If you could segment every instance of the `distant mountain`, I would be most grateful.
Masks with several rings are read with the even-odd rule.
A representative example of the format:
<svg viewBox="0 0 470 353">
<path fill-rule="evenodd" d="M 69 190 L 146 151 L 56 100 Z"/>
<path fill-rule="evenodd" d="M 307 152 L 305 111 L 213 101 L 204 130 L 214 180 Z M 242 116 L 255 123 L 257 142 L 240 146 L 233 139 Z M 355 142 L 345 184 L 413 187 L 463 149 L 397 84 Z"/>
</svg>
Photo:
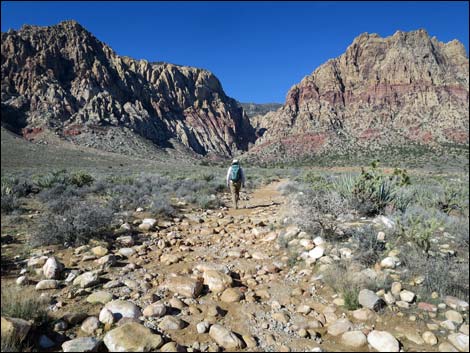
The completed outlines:
<svg viewBox="0 0 470 353">
<path fill-rule="evenodd" d="M 251 118 L 258 115 L 264 115 L 269 112 L 274 111 L 275 111 L 284 105 L 280 103 L 264 103 L 260 104 L 256 103 L 243 103 L 239 102 L 240 106 L 242 107 L 249 118 Z"/>
<path fill-rule="evenodd" d="M 126 141 L 129 134 L 147 139 L 157 146 L 164 148 L 179 144 L 200 155 L 212 154 L 229 157 L 235 151 L 248 149 L 249 144 L 255 142 L 255 132 L 246 116 L 235 100 L 226 96 L 218 79 L 207 70 L 159 62 L 155 63 L 120 56 L 75 21 L 66 21 L 50 27 L 24 26 L 18 31 L 10 31 L 1 34 L 1 63 L 2 85 L 1 91 L 2 125 L 31 139 L 46 129 L 76 143 L 100 147 L 100 140 L 107 150 L 119 150 Z"/>
<path fill-rule="evenodd" d="M 306 158 L 333 151 L 347 153 L 352 151 L 413 145 L 437 146 L 441 144 L 469 145 L 469 62 L 464 46 L 456 40 L 446 43 L 439 42 L 435 37 L 431 38 L 425 30 L 408 32 L 397 31 L 393 36 L 382 38 L 376 34 L 360 34 L 342 56 L 328 61 L 289 90 L 285 104 L 277 111 L 269 112 L 257 120 L 258 127 L 265 132 L 249 153 L 264 160 L 273 159 L 288 160 Z"/>
</svg>

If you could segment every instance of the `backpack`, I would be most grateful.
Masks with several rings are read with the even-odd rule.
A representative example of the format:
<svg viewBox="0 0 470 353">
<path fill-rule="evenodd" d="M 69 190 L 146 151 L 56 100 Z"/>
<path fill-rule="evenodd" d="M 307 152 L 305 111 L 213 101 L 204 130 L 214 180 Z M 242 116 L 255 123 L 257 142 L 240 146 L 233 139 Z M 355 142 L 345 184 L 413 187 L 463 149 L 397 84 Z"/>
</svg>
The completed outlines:
<svg viewBox="0 0 470 353">
<path fill-rule="evenodd" d="M 236 182 L 240 180 L 241 175 L 240 166 L 237 164 L 235 164 L 231 166 L 231 169 L 230 180 Z"/>
</svg>

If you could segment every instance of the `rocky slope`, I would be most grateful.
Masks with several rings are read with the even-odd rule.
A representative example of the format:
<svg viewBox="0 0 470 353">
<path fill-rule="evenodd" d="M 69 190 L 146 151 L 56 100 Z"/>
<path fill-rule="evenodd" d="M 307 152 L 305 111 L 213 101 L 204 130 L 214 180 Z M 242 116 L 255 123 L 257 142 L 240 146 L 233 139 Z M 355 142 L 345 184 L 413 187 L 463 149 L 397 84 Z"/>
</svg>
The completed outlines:
<svg viewBox="0 0 470 353">
<path fill-rule="evenodd" d="M 236 101 L 226 96 L 218 79 L 207 70 L 164 63 L 151 63 L 117 55 L 111 48 L 97 39 L 75 21 L 66 21 L 50 27 L 24 26 L 18 31 L 10 31 L 1 35 L 1 63 L 2 85 L 1 91 L 2 125 L 32 138 L 44 129 L 52 129 L 59 135 L 86 145 L 92 136 L 101 135 L 110 142 L 114 139 L 103 133 L 111 127 L 125 128 L 161 147 L 171 147 L 172 140 L 199 154 L 231 155 L 236 149 L 247 150 L 249 142 L 254 142 L 254 130 Z M 109 148 L 116 148 L 126 140 L 118 138 L 116 143 Z"/>
<path fill-rule="evenodd" d="M 439 42 L 435 37 L 431 38 L 426 31 L 397 32 L 392 36 L 383 39 L 376 34 L 362 34 L 356 38 L 343 55 L 322 65 L 289 91 L 284 106 L 275 112 L 267 113 L 259 122 L 260 127 L 267 130 L 252 151 L 260 154 L 277 152 L 287 156 L 312 155 L 331 150 L 350 150 L 355 147 L 361 148 L 380 145 L 393 146 L 414 143 L 433 145 L 445 143 L 458 144 L 468 144 L 469 138 L 469 78 L 468 59 L 464 46 L 456 40 L 446 43 Z"/>
</svg>

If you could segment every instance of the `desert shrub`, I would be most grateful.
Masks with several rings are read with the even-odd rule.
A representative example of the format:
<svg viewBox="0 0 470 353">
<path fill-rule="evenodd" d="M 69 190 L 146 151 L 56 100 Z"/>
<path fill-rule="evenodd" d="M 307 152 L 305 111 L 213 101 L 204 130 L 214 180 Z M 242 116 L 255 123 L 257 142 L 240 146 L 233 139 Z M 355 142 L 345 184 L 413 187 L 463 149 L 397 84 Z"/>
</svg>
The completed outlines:
<svg viewBox="0 0 470 353">
<path fill-rule="evenodd" d="M 94 178 L 89 174 L 83 171 L 78 171 L 78 172 L 71 174 L 69 178 L 69 182 L 73 185 L 77 186 L 78 187 L 88 186 L 92 184 L 94 182 Z"/>
<path fill-rule="evenodd" d="M 426 254 L 429 252 L 431 245 L 431 239 L 435 234 L 439 227 L 443 226 L 443 222 L 439 219 L 435 217 L 430 213 L 418 208 L 413 208 L 404 213 L 400 216 L 396 218 L 397 224 L 396 234 L 398 240 L 402 239 L 406 241 L 410 241 L 423 250 Z"/>
<path fill-rule="evenodd" d="M 358 287 L 354 287 L 352 288 L 348 288 L 344 289 L 342 295 L 344 300 L 344 304 L 347 310 L 355 310 L 361 307 L 360 306 L 358 299 L 359 292 L 359 288 Z"/>
<path fill-rule="evenodd" d="M 395 169 L 393 175 L 387 176 L 378 169 L 378 163 L 374 161 L 369 169 L 362 168 L 361 173 L 356 179 L 352 189 L 351 200 L 352 206 L 362 214 L 369 216 L 383 214 L 387 206 L 394 206 L 396 202 L 397 193 L 400 188 L 410 184 L 410 179 L 405 170 Z M 343 191 L 350 189 L 350 182 L 348 182 L 348 188 L 343 187 Z M 400 207 L 406 206 L 402 201 Z"/>
<path fill-rule="evenodd" d="M 19 318 L 26 320 L 33 320 L 41 324 L 47 317 L 47 307 L 49 298 L 39 296 L 33 287 L 22 288 L 11 285 L 1 285 L 1 315 L 4 316 Z"/>
<path fill-rule="evenodd" d="M 18 198 L 13 194 L 7 194 L 3 195 L 2 193 L 1 198 L 1 212 L 7 214 L 11 213 L 19 208 L 20 204 Z"/>
<path fill-rule="evenodd" d="M 336 192 L 332 191 L 319 191 L 307 190 L 298 194 L 294 201 L 293 216 L 295 222 L 304 230 L 313 234 L 319 229 L 322 235 L 332 239 L 336 237 L 336 232 L 338 225 L 337 218 L 348 210 L 348 201 Z"/>
<path fill-rule="evenodd" d="M 171 216 L 175 215 L 175 210 L 171 205 L 167 198 L 162 198 L 158 197 L 154 197 L 150 199 L 150 203 L 148 207 L 148 210 L 156 214 L 162 215 L 166 215 Z"/>
<path fill-rule="evenodd" d="M 78 245 L 87 243 L 92 238 L 105 238 L 113 220 L 113 210 L 108 206 L 100 206 L 89 202 L 83 201 L 72 206 L 61 214 L 48 214 L 42 217 L 37 231 L 31 236 L 30 241 L 33 246 L 38 246 L 54 244 L 63 244 Z"/>
<path fill-rule="evenodd" d="M 342 296 L 345 302 L 345 305 L 348 310 L 354 310 L 360 307 L 358 301 L 358 295 L 361 288 L 361 284 L 354 280 L 351 275 L 350 271 L 348 271 L 349 266 L 348 262 L 344 261 L 340 261 L 334 266 L 329 267 L 329 269 L 324 272 L 323 277 L 323 281 L 334 289 L 337 293 L 341 293 Z"/>
<path fill-rule="evenodd" d="M 362 264 L 368 266 L 374 265 L 380 258 L 385 249 L 385 243 L 381 241 L 377 240 L 377 233 L 373 226 L 368 226 L 357 229 L 353 234 L 352 239 L 356 242 L 357 246 L 356 253 L 356 259 Z"/>
<path fill-rule="evenodd" d="M 67 184 L 68 182 L 68 178 L 67 171 L 64 169 L 60 170 L 56 170 L 51 172 L 44 175 L 37 175 L 33 176 L 33 180 L 36 185 L 40 188 L 49 188 L 58 184 Z"/>
<path fill-rule="evenodd" d="M 469 276 L 469 266 L 468 262 L 460 262 L 455 258 L 448 256 L 441 256 L 440 254 L 430 257 L 424 255 L 422 250 L 414 246 L 407 246 L 401 250 L 400 258 L 403 266 L 406 270 L 404 274 L 406 281 L 417 276 L 424 276 L 424 282 L 418 288 L 419 293 L 424 299 L 430 298 L 432 292 L 437 292 L 442 296 L 451 295 L 467 301 L 469 300 L 469 282 L 466 280 Z"/>
<path fill-rule="evenodd" d="M 29 195 L 33 190 L 33 185 L 27 180 L 23 178 L 9 177 L 1 177 L 1 195 L 14 195 L 17 197 L 23 197 Z"/>
<path fill-rule="evenodd" d="M 462 254 L 466 254 L 468 258 L 469 248 L 469 217 L 460 217 L 448 216 L 444 226 L 447 232 L 451 234 L 454 238 L 458 249 Z"/>
</svg>

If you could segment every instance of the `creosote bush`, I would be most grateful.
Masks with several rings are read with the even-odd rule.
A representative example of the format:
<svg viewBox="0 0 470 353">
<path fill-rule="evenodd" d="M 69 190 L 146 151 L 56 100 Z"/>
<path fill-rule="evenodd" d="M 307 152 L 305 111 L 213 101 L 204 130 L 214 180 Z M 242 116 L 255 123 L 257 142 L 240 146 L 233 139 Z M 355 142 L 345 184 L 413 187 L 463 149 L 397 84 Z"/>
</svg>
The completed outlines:
<svg viewBox="0 0 470 353">
<path fill-rule="evenodd" d="M 77 245 L 86 244 L 90 239 L 95 238 L 99 239 L 107 237 L 113 218 L 113 211 L 111 208 L 84 201 L 82 201 L 67 209 L 61 214 L 47 214 L 43 216 L 36 232 L 31 236 L 30 241 L 33 246 L 38 246 L 54 244 L 62 244 Z"/>
</svg>

